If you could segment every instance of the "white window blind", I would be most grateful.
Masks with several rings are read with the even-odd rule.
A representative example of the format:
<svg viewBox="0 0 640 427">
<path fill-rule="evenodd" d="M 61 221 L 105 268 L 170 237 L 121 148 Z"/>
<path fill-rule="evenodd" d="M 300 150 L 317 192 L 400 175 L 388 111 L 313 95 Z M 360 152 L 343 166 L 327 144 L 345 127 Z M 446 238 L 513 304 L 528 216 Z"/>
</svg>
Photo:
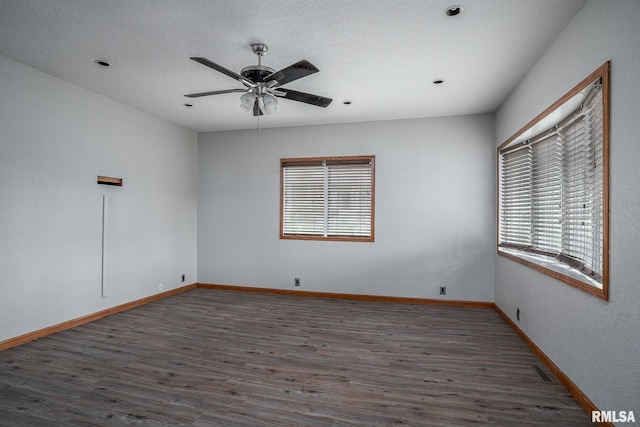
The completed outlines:
<svg viewBox="0 0 640 427">
<path fill-rule="evenodd" d="M 340 238 L 373 239 L 373 156 L 364 158 L 335 158 L 316 160 L 293 159 L 281 161 L 282 177 L 282 236 L 314 236 L 322 238 Z"/>
<path fill-rule="evenodd" d="M 532 193 L 531 182 L 532 157 L 530 149 L 522 148 L 515 151 L 503 154 L 501 158 L 501 186 L 502 190 L 500 195 L 501 209 L 501 219 L 500 238 L 502 242 L 521 247 L 527 247 L 531 245 L 532 235 L 531 210 Z"/>
<path fill-rule="evenodd" d="M 562 165 L 561 138 L 554 134 L 532 146 L 533 167 L 532 172 L 532 227 L 534 231 L 533 235 L 532 246 L 540 251 L 557 254 L 561 249 L 562 217 L 562 180 L 563 174 Z"/>
<path fill-rule="evenodd" d="M 500 153 L 500 212 L 499 245 L 503 247 L 551 256 L 559 262 L 566 264 L 601 282 L 603 269 L 603 152 L 602 93 L 600 84 L 596 84 L 580 108 L 565 119 L 553 129 L 516 146 L 503 149 Z"/>
<path fill-rule="evenodd" d="M 293 235 L 315 235 L 320 236 L 324 235 L 325 183 L 325 171 L 322 163 L 305 165 L 294 165 L 286 166 L 283 170 L 283 187 L 284 195 L 283 216 L 284 234 Z"/>
<path fill-rule="evenodd" d="M 564 221 L 562 254 L 568 257 L 567 261 L 588 273 L 592 272 L 597 276 L 602 275 L 603 215 L 603 166 L 602 125 L 601 121 L 602 113 L 601 94 L 599 90 L 583 108 L 582 120 L 577 120 L 562 132 L 565 138 L 563 158 L 564 162 L 564 198 L 563 215 Z"/>
<path fill-rule="evenodd" d="M 326 165 L 328 177 L 328 195 L 327 236 L 347 236 L 370 237 L 371 233 L 372 179 L 371 165 L 367 163 Z"/>
</svg>

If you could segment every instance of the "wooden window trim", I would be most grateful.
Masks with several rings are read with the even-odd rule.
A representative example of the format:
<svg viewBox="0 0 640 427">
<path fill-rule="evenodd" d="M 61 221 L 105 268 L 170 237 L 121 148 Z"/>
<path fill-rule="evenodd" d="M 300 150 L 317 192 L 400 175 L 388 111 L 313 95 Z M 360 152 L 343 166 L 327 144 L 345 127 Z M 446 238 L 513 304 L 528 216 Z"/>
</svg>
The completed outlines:
<svg viewBox="0 0 640 427">
<path fill-rule="evenodd" d="M 500 250 L 500 184 L 499 161 L 496 170 L 496 217 L 496 246 L 498 255 L 512 260 L 603 300 L 608 301 L 609 293 L 609 215 L 610 203 L 609 199 L 610 173 L 610 60 L 601 66 L 554 103 L 524 126 L 497 148 L 497 156 L 499 160 L 501 151 L 520 136 L 595 81 L 601 79 L 602 84 L 603 148 L 603 248 L 602 289 L 598 288 L 590 284 L 513 254 Z"/>
<path fill-rule="evenodd" d="M 357 242 L 375 242 L 375 155 L 365 155 L 363 156 L 337 156 L 315 157 L 287 158 L 280 159 L 280 239 L 287 240 L 305 240 L 328 241 Z M 370 236 L 366 237 L 346 236 L 329 236 L 305 235 L 301 234 L 297 235 L 284 235 L 284 166 L 321 164 L 323 162 L 334 164 L 360 162 L 369 161 L 371 164 L 371 227 Z"/>
</svg>

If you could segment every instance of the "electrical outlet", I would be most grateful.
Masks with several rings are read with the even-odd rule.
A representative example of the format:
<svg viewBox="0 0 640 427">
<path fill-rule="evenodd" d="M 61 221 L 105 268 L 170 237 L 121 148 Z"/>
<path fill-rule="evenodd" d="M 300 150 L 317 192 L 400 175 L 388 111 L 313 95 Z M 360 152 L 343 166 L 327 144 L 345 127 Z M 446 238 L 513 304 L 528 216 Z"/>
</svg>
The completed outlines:
<svg viewBox="0 0 640 427">
<path fill-rule="evenodd" d="M 185 281 L 185 274 L 182 274 L 181 277 L 181 282 L 184 283 Z"/>
<path fill-rule="evenodd" d="M 163 291 L 163 285 L 164 284 L 160 283 L 158 285 L 158 290 L 159 292 Z"/>
<path fill-rule="evenodd" d="M 441 286 L 440 289 L 440 295 L 445 295 L 446 293 L 446 286 Z"/>
<path fill-rule="evenodd" d="M 517 308 L 516 315 L 518 322 L 520 319 L 520 310 L 521 309 Z"/>
<path fill-rule="evenodd" d="M 294 285 L 296 286 L 300 286 L 300 278 L 295 278 L 294 281 Z"/>
</svg>

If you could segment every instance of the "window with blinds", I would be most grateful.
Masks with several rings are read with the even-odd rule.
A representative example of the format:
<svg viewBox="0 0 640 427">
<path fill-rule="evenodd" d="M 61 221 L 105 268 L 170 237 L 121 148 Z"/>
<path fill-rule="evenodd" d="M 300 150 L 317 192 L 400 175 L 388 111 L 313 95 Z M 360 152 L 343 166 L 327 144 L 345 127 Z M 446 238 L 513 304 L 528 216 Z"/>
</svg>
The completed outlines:
<svg viewBox="0 0 640 427">
<path fill-rule="evenodd" d="M 341 157 L 286 159 L 281 159 L 281 238 L 306 239 L 374 241 L 374 156 L 357 156 L 355 157 Z"/>
<path fill-rule="evenodd" d="M 608 62 L 546 111 L 524 129 L 499 147 L 499 220 L 498 241 L 499 253 L 604 299 L 608 298 L 608 153 L 608 86 Z M 554 126 L 534 136 L 534 129 L 539 129 L 539 123 L 550 124 Z"/>
</svg>

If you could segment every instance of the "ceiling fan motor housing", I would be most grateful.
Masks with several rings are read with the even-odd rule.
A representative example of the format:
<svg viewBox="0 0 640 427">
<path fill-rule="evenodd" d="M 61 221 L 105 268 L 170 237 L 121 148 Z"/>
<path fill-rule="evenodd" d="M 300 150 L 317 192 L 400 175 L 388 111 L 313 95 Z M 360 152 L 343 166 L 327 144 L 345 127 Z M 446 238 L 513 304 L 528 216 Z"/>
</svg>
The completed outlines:
<svg viewBox="0 0 640 427">
<path fill-rule="evenodd" d="M 272 68 L 261 65 L 251 65 L 242 69 L 240 74 L 244 77 L 256 83 L 264 82 L 264 79 L 276 71 Z"/>
</svg>

